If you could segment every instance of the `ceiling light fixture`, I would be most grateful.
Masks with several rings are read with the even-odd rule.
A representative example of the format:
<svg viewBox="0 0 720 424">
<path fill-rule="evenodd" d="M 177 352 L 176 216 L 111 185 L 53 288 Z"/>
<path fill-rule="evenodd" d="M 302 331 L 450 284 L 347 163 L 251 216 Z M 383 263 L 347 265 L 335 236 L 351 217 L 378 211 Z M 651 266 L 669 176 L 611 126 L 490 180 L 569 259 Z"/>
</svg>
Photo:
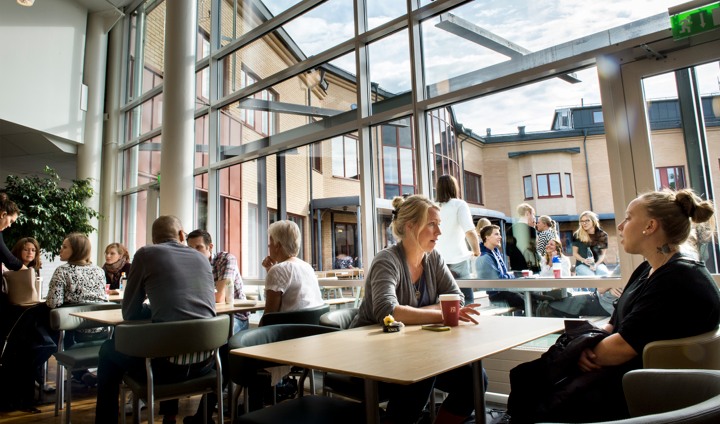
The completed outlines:
<svg viewBox="0 0 720 424">
<path fill-rule="evenodd" d="M 17 0 L 17 2 L 19 5 L 28 7 L 33 6 L 35 0 Z"/>
</svg>

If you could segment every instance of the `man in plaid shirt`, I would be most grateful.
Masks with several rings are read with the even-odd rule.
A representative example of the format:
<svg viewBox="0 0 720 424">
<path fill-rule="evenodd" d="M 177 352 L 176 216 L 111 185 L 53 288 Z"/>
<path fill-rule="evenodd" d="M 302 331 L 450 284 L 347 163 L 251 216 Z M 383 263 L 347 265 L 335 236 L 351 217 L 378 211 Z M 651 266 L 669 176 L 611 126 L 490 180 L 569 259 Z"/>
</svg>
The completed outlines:
<svg viewBox="0 0 720 424">
<path fill-rule="evenodd" d="M 234 289 L 233 299 L 246 300 L 243 290 L 243 283 L 238 268 L 236 256 L 228 252 L 217 252 L 214 256 L 212 252 L 213 248 L 212 238 L 206 230 L 197 229 L 188 234 L 187 239 L 187 244 L 208 258 L 211 264 L 216 291 L 215 296 L 217 304 L 225 301 L 225 292 L 228 282 L 232 282 Z M 237 332 L 248 328 L 248 317 L 249 313 L 236 313 L 234 316 L 234 326 L 233 331 Z"/>
</svg>

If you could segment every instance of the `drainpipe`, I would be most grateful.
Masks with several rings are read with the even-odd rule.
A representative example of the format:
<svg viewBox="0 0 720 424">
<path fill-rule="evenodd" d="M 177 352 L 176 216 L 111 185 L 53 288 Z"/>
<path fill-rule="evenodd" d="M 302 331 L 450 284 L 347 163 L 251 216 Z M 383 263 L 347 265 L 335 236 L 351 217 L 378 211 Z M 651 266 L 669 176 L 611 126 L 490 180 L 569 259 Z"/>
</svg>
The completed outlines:
<svg viewBox="0 0 720 424">
<path fill-rule="evenodd" d="M 583 148 L 585 159 L 586 175 L 588 183 L 589 201 L 590 210 L 594 210 L 593 206 L 593 202 L 591 184 L 590 179 L 589 166 L 587 150 L 586 146 L 587 138 L 587 129 L 583 129 Z"/>
</svg>

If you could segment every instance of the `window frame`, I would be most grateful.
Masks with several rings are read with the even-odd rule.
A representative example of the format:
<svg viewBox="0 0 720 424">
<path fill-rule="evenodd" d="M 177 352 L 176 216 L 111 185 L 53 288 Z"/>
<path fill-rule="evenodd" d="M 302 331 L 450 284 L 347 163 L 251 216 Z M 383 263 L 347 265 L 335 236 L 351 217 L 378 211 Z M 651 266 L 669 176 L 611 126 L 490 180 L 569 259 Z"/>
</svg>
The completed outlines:
<svg viewBox="0 0 720 424">
<path fill-rule="evenodd" d="M 537 199 L 543 199 L 556 198 L 563 197 L 562 192 L 563 194 L 560 175 L 559 171 L 555 173 L 544 173 L 536 174 L 537 194 Z M 557 176 L 557 187 L 559 191 L 558 193 L 553 193 L 552 188 L 551 177 Z M 547 189 L 547 195 L 542 195 L 541 188 L 541 180 L 545 180 L 545 182 Z"/>
</svg>

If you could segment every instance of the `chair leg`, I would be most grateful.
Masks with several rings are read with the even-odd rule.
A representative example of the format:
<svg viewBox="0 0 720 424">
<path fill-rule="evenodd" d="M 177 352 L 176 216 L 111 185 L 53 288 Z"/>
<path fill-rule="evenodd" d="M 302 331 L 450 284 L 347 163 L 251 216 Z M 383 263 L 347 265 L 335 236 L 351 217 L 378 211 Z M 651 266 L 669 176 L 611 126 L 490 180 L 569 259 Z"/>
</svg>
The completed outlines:
<svg viewBox="0 0 720 424">
<path fill-rule="evenodd" d="M 64 394 L 64 388 L 65 390 L 63 379 L 64 372 L 64 367 L 61 363 L 57 363 L 56 376 L 56 395 L 55 412 L 55 416 L 59 416 L 59 410 L 63 408 Z"/>
<path fill-rule="evenodd" d="M 141 420 L 141 411 L 139 403 L 140 401 L 138 394 L 134 394 L 133 399 L 133 424 L 140 424 Z M 153 422 L 154 418 L 154 409 L 152 404 L 148 404 L 148 423 Z"/>
<path fill-rule="evenodd" d="M 65 377 L 66 375 L 65 382 L 65 408 L 66 406 L 65 417 L 66 417 L 65 422 L 66 424 L 70 424 L 71 420 L 71 402 L 72 394 L 71 377 L 70 379 L 71 373 L 71 369 L 68 368 L 65 372 Z"/>
<path fill-rule="evenodd" d="M 249 391 L 248 387 L 244 387 L 243 389 L 244 393 L 244 412 L 245 414 L 249 413 Z"/>
<path fill-rule="evenodd" d="M 125 404 L 126 400 L 126 386 L 123 384 L 121 384 L 120 389 L 120 409 L 119 407 L 120 418 L 121 424 L 126 424 Z"/>
</svg>

